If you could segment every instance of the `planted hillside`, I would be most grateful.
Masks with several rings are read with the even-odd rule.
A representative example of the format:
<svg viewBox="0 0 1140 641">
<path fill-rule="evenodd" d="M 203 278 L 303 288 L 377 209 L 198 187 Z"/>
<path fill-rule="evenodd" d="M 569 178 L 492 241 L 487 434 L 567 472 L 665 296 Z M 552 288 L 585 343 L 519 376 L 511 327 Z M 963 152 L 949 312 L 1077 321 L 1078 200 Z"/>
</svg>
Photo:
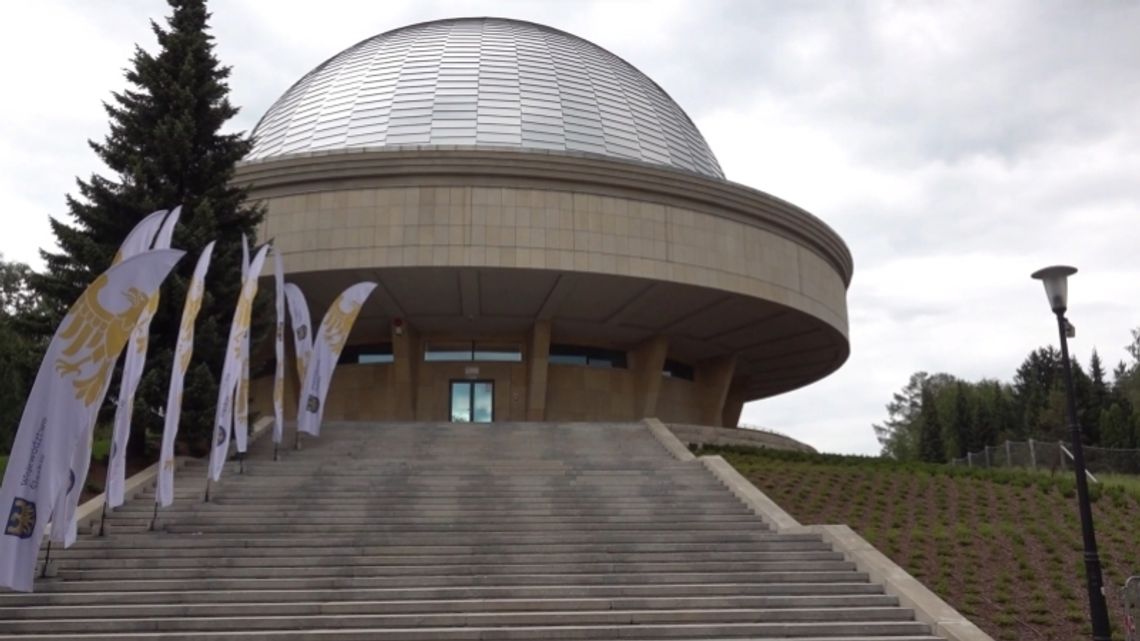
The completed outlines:
<svg viewBox="0 0 1140 641">
<path fill-rule="evenodd" d="M 983 470 L 865 458 L 736 448 L 705 448 L 704 453 L 720 453 L 764 492 L 804 524 L 846 523 L 999 641 L 1069 641 L 1091 636 L 1074 481 L 1071 475 L 1001 470 Z M 1135 536 L 1140 520 L 1140 483 L 1094 484 L 1093 508 L 1115 638 L 1123 639 L 1119 589 L 1130 574 L 1140 574 L 1140 547 Z"/>
</svg>

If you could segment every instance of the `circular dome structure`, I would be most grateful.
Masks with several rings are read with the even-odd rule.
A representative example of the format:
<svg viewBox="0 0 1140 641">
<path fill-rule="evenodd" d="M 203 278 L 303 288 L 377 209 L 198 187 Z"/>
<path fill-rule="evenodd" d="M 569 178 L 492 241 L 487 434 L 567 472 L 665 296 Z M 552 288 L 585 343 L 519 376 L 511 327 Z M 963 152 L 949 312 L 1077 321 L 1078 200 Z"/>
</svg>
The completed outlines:
<svg viewBox="0 0 1140 641">
<path fill-rule="evenodd" d="M 255 145 L 247 159 L 254 160 L 313 151 L 402 146 L 489 146 L 593 154 L 659 165 L 716 178 L 724 176 L 706 141 L 684 111 L 652 80 L 620 58 L 590 42 L 558 30 L 528 22 L 494 18 L 462 18 L 423 23 L 396 29 L 367 39 L 329 59 L 298 81 L 271 107 L 254 130 Z"/>
<path fill-rule="evenodd" d="M 289 280 L 303 292 L 315 321 L 349 285 L 366 280 L 378 284 L 349 336 L 323 409 L 326 420 L 622 421 L 650 417 L 677 424 L 736 426 L 743 404 L 810 384 L 839 368 L 849 355 L 846 295 L 852 272 L 852 256 L 841 238 L 826 223 L 787 201 L 725 179 L 711 151 L 690 119 L 654 82 L 608 51 L 556 29 L 511 19 L 450 19 L 396 29 L 353 46 L 304 76 L 275 103 L 254 131 L 255 147 L 233 178 L 266 213 L 257 237 L 272 240 Z M 272 399 L 273 376 L 254 380 L 255 398 Z M 296 405 L 300 383 L 288 368 L 287 403 Z"/>
</svg>

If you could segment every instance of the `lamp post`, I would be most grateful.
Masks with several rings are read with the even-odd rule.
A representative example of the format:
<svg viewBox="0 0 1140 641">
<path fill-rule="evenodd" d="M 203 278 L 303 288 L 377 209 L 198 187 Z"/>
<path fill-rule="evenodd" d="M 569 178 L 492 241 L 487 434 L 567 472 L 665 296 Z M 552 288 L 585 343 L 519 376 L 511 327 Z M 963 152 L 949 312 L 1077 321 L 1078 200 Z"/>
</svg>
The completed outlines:
<svg viewBox="0 0 1140 641">
<path fill-rule="evenodd" d="M 1101 569 L 1095 536 L 1088 489 L 1080 426 L 1077 419 L 1075 393 L 1067 343 L 1072 328 L 1065 316 L 1067 308 L 1067 278 L 1078 270 L 1069 266 L 1052 266 L 1033 272 L 1032 277 L 1043 282 L 1051 308 L 1057 318 L 1067 399 L 1067 409 L 1072 441 L 1072 453 L 1076 478 L 1078 503 L 1084 546 L 1084 561 L 1086 572 L 1092 628 L 1094 641 L 1111 641 L 1111 635 Z"/>
</svg>

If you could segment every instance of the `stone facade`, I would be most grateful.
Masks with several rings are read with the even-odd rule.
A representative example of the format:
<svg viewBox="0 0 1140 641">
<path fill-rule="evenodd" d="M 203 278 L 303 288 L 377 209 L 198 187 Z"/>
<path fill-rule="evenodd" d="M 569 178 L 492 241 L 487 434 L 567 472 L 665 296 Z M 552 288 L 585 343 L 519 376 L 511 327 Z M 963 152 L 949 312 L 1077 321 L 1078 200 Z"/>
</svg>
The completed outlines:
<svg viewBox="0 0 1140 641">
<path fill-rule="evenodd" d="M 449 381 L 476 378 L 494 380 L 494 420 L 625 420 L 654 415 L 673 422 L 734 425 L 743 402 L 803 385 L 837 368 L 848 355 L 845 290 L 850 278 L 850 257 L 838 236 L 811 215 L 766 194 L 724 181 L 656 167 L 592 157 L 503 150 L 430 148 L 318 154 L 251 162 L 240 167 L 236 181 L 247 185 L 268 213 L 258 235 L 283 253 L 286 274 L 309 295 L 314 323 L 318 323 L 330 292 L 361 279 L 381 283 L 348 343 L 391 343 L 395 363 L 339 366 L 326 407 L 326 418 L 446 420 Z M 517 345 L 522 357 L 515 363 L 425 363 L 425 344 L 456 341 L 492 340 Z M 607 369 L 547 363 L 552 343 L 617 350 L 627 355 L 625 366 Z M 683 379 L 662 376 L 665 360 L 682 362 L 691 372 Z M 406 338 L 391 333 L 388 324 L 398 317 L 408 330 Z"/>
</svg>

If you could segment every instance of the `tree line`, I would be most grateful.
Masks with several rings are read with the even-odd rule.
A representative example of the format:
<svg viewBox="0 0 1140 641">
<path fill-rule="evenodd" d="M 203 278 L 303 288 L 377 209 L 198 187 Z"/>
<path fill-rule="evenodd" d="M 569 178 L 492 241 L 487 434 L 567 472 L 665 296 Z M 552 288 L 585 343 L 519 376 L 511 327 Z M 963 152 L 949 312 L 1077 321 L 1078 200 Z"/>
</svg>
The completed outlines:
<svg viewBox="0 0 1140 641">
<path fill-rule="evenodd" d="M 151 325 L 146 369 L 136 397 L 129 448 L 134 456 L 153 454 L 157 448 L 182 307 L 198 254 L 212 239 L 217 241 L 195 334 L 194 360 L 186 377 L 178 452 L 199 455 L 208 450 L 226 339 L 240 287 L 241 235 L 253 238 L 264 211 L 247 203 L 247 189 L 231 183 L 237 162 L 247 154 L 253 142 L 242 133 L 223 133 L 223 127 L 239 111 L 228 100 L 230 69 L 216 59 L 205 0 L 167 0 L 172 10 L 164 24 L 150 23 L 158 45 L 155 54 L 137 46 L 125 76 L 129 87 L 116 93 L 104 104 L 111 130 L 104 140 L 87 143 L 110 173 L 77 180 L 78 194 L 66 196 L 67 215 L 50 219 L 58 250 L 41 252 L 45 267 L 38 272 L 19 262 L 0 262 L 0 456 L 8 452 L 44 350 L 67 310 L 89 284 L 110 265 L 127 233 L 150 212 L 183 205 L 181 220 L 174 233 L 173 246 L 189 253 L 163 285 L 159 307 Z M 119 385 L 113 382 L 100 422 L 108 420 Z M 264 323 L 255 328 L 254 341 L 264 332 Z"/>
<path fill-rule="evenodd" d="M 991 379 L 967 381 L 946 373 L 916 372 L 886 406 L 888 419 L 872 426 L 886 457 L 909 461 L 944 462 L 1008 440 L 1069 441 L 1070 435 L 1061 351 L 1048 345 L 1030 352 L 1008 382 Z M 1132 341 L 1126 348 L 1130 360 L 1119 362 L 1109 374 L 1095 349 L 1086 367 L 1074 358 L 1072 364 L 1078 418 L 1085 444 L 1110 448 L 1140 448 L 1140 328 L 1132 331 Z"/>
</svg>

